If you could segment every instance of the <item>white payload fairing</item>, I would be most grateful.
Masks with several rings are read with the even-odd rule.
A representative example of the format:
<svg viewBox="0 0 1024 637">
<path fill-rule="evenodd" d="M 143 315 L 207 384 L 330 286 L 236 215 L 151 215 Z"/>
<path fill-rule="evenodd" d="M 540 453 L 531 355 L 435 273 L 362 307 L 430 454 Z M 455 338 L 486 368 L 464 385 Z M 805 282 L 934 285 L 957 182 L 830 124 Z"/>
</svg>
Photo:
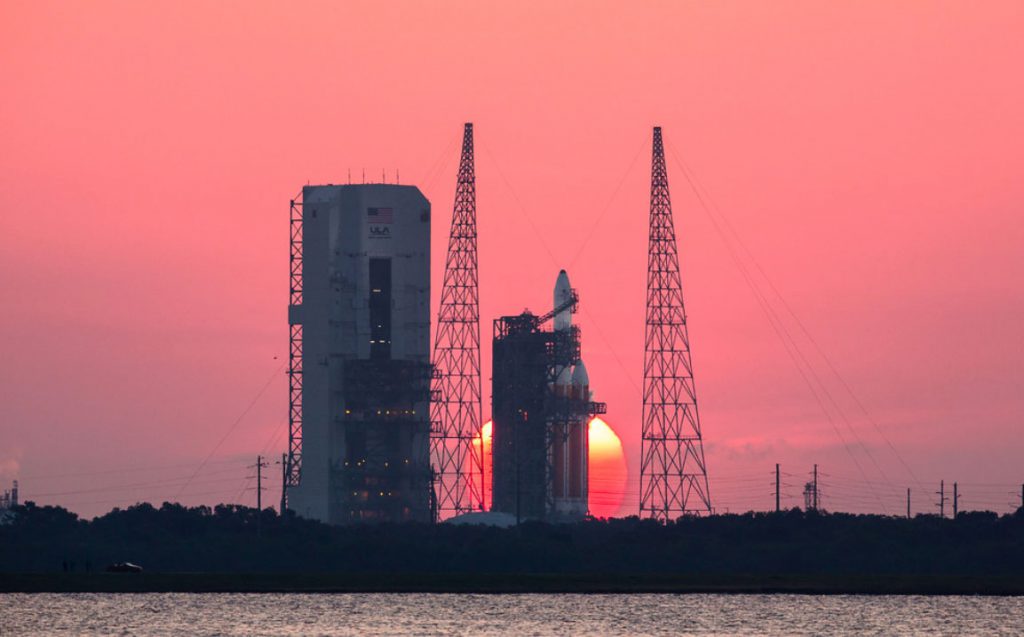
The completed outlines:
<svg viewBox="0 0 1024 637">
<path fill-rule="evenodd" d="M 559 272 L 557 277 L 554 289 L 553 302 L 553 309 L 557 309 L 571 300 L 572 296 L 572 292 L 566 271 L 564 269 Z M 555 315 L 553 323 L 554 330 L 561 331 L 569 328 L 572 323 L 572 309 L 571 307 Z"/>
</svg>

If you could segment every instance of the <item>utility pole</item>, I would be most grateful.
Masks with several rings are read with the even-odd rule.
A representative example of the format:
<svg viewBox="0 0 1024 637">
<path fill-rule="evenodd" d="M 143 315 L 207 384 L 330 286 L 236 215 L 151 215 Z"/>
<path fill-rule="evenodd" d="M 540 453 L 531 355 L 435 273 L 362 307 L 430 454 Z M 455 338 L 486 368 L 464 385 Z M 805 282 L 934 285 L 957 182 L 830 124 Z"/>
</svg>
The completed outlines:
<svg viewBox="0 0 1024 637">
<path fill-rule="evenodd" d="M 907 487 L 907 497 L 906 501 L 907 507 L 906 511 L 907 519 L 911 519 L 911 489 Z"/>
<path fill-rule="evenodd" d="M 813 474 L 813 494 L 814 510 L 817 511 L 819 510 L 819 502 L 818 479 L 818 466 L 819 465 L 815 464 Z"/>
<path fill-rule="evenodd" d="M 282 474 L 281 496 L 279 514 L 284 517 L 287 506 L 287 454 L 283 453 L 280 462 Z"/>
<path fill-rule="evenodd" d="M 256 518 L 257 526 L 257 535 L 261 535 L 262 502 L 262 469 L 269 465 L 263 459 L 262 455 L 258 455 L 256 465 L 255 463 L 257 485 L 256 489 L 257 495 L 257 514 Z"/>
<path fill-rule="evenodd" d="M 946 499 L 944 493 L 944 481 L 940 481 L 940 490 L 937 494 L 940 496 L 939 501 L 939 506 L 940 518 L 944 518 L 944 507 Z"/>
<path fill-rule="evenodd" d="M 268 465 L 263 460 L 262 455 L 257 455 L 257 462 L 255 466 L 257 473 L 256 480 L 257 478 L 257 510 L 262 511 L 262 469 Z"/>
<path fill-rule="evenodd" d="M 780 512 L 780 465 L 776 462 L 775 469 L 775 509 L 776 513 Z"/>
<path fill-rule="evenodd" d="M 958 483 L 954 482 L 953 498 L 952 502 L 953 506 L 953 519 L 956 520 L 958 513 L 958 502 L 959 498 L 958 489 Z"/>
</svg>

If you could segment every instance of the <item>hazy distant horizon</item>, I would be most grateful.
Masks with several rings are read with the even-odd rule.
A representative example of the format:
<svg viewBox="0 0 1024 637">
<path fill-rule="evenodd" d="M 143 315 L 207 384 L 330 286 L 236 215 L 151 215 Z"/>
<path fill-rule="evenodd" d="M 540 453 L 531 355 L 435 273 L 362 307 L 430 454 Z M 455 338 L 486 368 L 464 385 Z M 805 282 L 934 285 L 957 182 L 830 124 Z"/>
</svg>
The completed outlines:
<svg viewBox="0 0 1024 637">
<path fill-rule="evenodd" d="M 915 512 L 934 511 L 940 480 L 960 483 L 962 509 L 1012 510 L 1022 484 L 1024 265 L 1024 74 L 1024 10 L 1019 3 L 822 3 L 613 5 L 333 4 L 111 4 L 6 3 L 0 9 L 0 141 L 0 286 L 3 365 L 0 369 L 0 491 L 19 479 L 22 499 L 65 506 L 89 517 L 139 500 L 255 504 L 250 468 L 259 452 L 276 461 L 286 446 L 288 202 L 305 184 L 392 179 L 419 186 L 433 204 L 433 310 L 440 290 L 462 123 L 475 123 L 485 407 L 489 419 L 491 321 L 500 315 L 549 309 L 553 277 L 564 267 L 579 293 L 584 354 L 593 390 L 624 445 L 631 475 L 621 514 L 636 512 L 651 125 L 663 126 L 713 504 L 719 512 L 771 508 L 775 462 L 783 465 L 783 506 L 797 506 L 812 465 L 819 464 L 826 509 L 902 513 L 909 486 Z M 735 255 L 782 324 L 773 327 L 730 253 Z M 264 505 L 277 505 L 280 467 L 270 465 Z M 696 175 L 709 215 L 686 179 L 683 163 Z M 800 350 L 788 352 L 778 334 L 790 334 Z"/>
</svg>

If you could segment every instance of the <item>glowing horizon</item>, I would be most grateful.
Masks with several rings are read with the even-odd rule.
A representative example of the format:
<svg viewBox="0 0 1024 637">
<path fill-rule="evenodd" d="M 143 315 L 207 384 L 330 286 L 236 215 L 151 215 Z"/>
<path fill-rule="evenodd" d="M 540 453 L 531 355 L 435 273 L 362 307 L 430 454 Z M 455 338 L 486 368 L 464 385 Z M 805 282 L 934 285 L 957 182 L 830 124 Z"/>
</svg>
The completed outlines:
<svg viewBox="0 0 1024 637">
<path fill-rule="evenodd" d="M 583 356 L 629 466 L 622 511 L 636 511 L 638 495 L 651 126 L 662 125 L 713 508 L 719 511 L 771 508 L 775 463 L 791 476 L 782 504 L 793 506 L 814 463 L 826 474 L 826 506 L 857 512 L 901 512 L 907 487 L 914 489 L 914 512 L 930 511 L 939 480 L 960 481 L 965 509 L 1008 510 L 1022 479 L 1024 379 L 1018 326 L 1024 317 L 1024 222 L 1024 79 L 1024 16 L 1018 2 L 952 3 L 588 3 L 584 21 L 577 5 L 361 3 L 306 5 L 151 4 L 115 0 L 106 4 L 3 3 L 0 7 L 0 140 L 0 261 L 2 265 L 0 489 L 19 479 L 22 497 L 91 515 L 138 501 L 179 500 L 188 505 L 256 501 L 248 465 L 285 451 L 289 200 L 306 184 L 385 179 L 418 186 L 432 202 L 432 315 L 436 316 L 463 122 L 475 126 L 484 412 L 488 403 L 493 318 L 551 306 L 551 280 L 565 268 L 579 293 Z M 268 503 L 280 481 L 270 470 Z"/>
<path fill-rule="evenodd" d="M 611 426 L 599 417 L 593 417 L 588 425 L 589 458 L 588 481 L 588 507 L 590 515 L 601 518 L 613 517 L 632 514 L 622 510 L 628 477 L 627 463 L 622 443 L 619 437 Z M 485 509 L 490 510 L 492 505 L 492 457 L 493 421 L 489 420 L 482 425 L 481 435 L 475 439 L 474 446 L 479 450 L 482 437 L 484 458 Z"/>
</svg>

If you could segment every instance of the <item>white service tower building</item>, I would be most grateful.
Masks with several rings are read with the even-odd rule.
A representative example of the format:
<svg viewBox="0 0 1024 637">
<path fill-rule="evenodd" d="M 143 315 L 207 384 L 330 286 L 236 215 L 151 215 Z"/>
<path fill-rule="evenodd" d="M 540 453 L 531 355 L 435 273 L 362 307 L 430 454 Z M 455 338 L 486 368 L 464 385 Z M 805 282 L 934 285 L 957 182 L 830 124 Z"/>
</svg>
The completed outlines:
<svg viewBox="0 0 1024 637">
<path fill-rule="evenodd" d="M 430 203 L 415 186 L 369 184 L 304 186 L 301 213 L 301 303 L 296 303 L 295 278 L 289 315 L 294 353 L 297 325 L 301 363 L 298 388 L 292 383 L 293 420 L 300 418 L 300 451 L 293 454 L 292 486 L 288 488 L 288 505 L 297 515 L 336 524 L 370 521 L 431 520 L 431 488 L 429 450 L 430 333 Z"/>
</svg>

